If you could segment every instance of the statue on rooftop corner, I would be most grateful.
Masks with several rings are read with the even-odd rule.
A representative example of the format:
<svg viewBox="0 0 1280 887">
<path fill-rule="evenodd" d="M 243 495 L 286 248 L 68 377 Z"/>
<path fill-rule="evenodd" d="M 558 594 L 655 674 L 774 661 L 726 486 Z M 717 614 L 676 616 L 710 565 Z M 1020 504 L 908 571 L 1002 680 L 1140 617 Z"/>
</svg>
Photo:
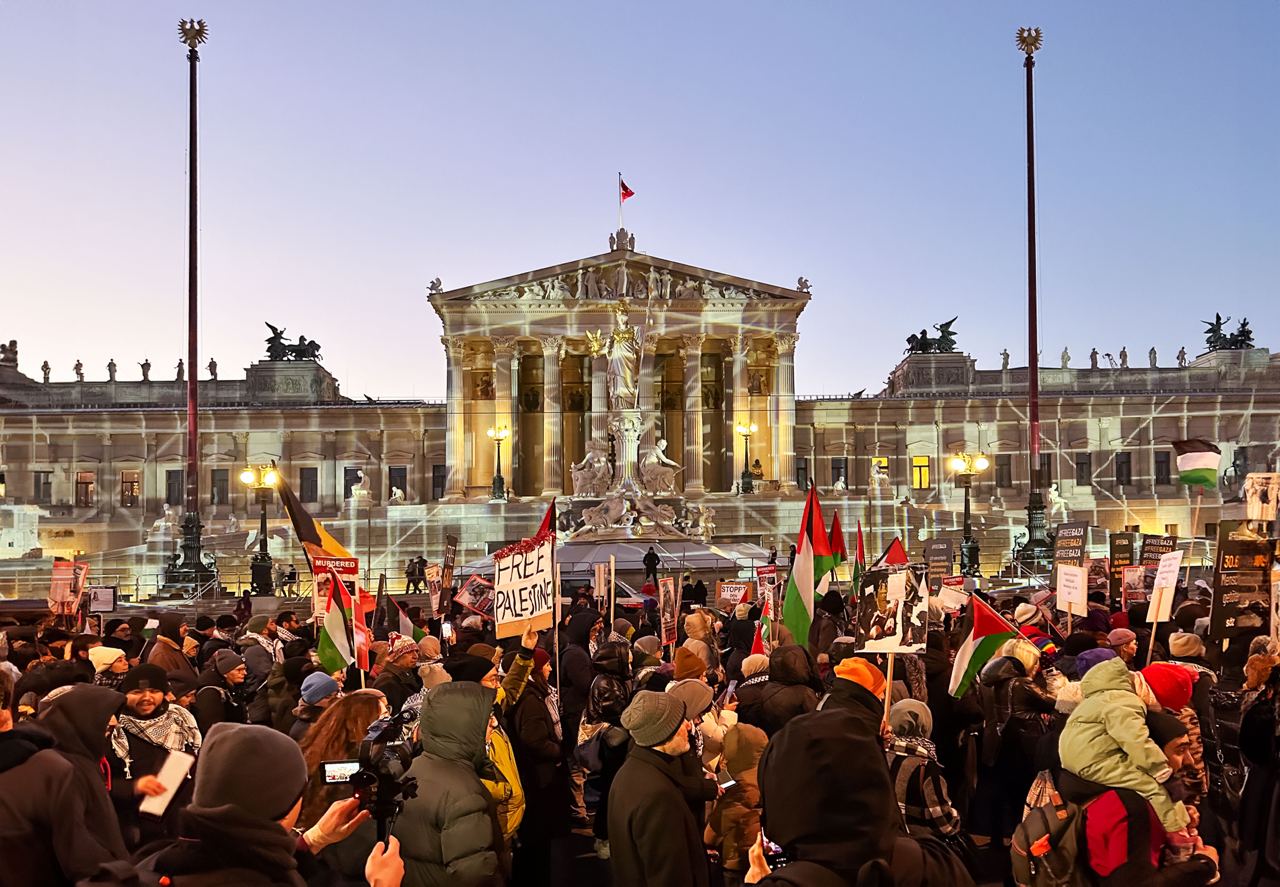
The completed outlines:
<svg viewBox="0 0 1280 887">
<path fill-rule="evenodd" d="M 286 360 L 288 352 L 288 347 L 285 343 L 284 336 L 284 329 L 274 327 L 271 323 L 265 323 L 272 332 L 272 335 L 266 339 L 267 351 L 268 360 L 275 361 Z"/>
<path fill-rule="evenodd" d="M 1153 346 L 1149 351 L 1149 364 L 1150 368 L 1157 368 L 1157 349 Z"/>
<path fill-rule="evenodd" d="M 18 345 L 17 340 L 10 340 L 7 345 L 0 341 L 0 366 L 7 366 L 16 369 L 18 365 Z"/>
<path fill-rule="evenodd" d="M 1122 346 L 1122 347 L 1119 353 L 1119 364 L 1120 368 L 1125 369 L 1129 368 L 1127 346 Z"/>
<path fill-rule="evenodd" d="M 951 328 L 959 317 L 954 317 L 947 322 L 932 326 L 940 335 L 931 338 L 926 329 L 922 329 L 919 335 L 913 334 L 907 338 L 907 347 L 904 352 L 908 354 L 930 354 L 955 353 L 955 332 Z"/>
<path fill-rule="evenodd" d="M 811 285 L 809 280 L 803 276 L 800 276 L 797 281 L 796 289 L 798 292 L 807 294 L 811 293 Z"/>
<path fill-rule="evenodd" d="M 211 358 L 207 366 L 208 371 L 210 375 L 211 380 L 216 381 L 218 377 L 217 372 L 218 366 L 215 360 Z"/>
<path fill-rule="evenodd" d="M 149 376 L 151 368 L 151 364 L 148 358 L 144 358 L 144 361 L 139 364 L 141 369 L 142 379 L 143 382 L 149 382 L 150 380 Z"/>
<path fill-rule="evenodd" d="M 176 366 L 176 374 L 175 381 L 182 383 L 185 379 L 184 361 L 180 358 Z"/>
<path fill-rule="evenodd" d="M 1185 346 L 1182 346 L 1177 355 L 1178 368 L 1186 368 L 1188 364 Z"/>
<path fill-rule="evenodd" d="M 84 382 L 83 364 L 78 358 L 74 365 L 73 369 L 77 382 Z"/>
<path fill-rule="evenodd" d="M 1009 368 L 1010 358 L 1010 354 L 1007 348 L 1001 350 L 1001 370 L 1006 372 Z"/>
<path fill-rule="evenodd" d="M 108 381 L 113 383 L 117 381 L 117 365 L 113 358 L 109 360 L 107 365 Z"/>
<path fill-rule="evenodd" d="M 428 285 L 428 292 L 431 294 L 439 294 L 443 292 L 441 278 L 435 277 Z"/>
<path fill-rule="evenodd" d="M 1095 346 L 1090 353 L 1090 368 L 1094 370 L 1099 369 L 1099 354 L 1098 350 Z"/>
<path fill-rule="evenodd" d="M 46 359 L 42 364 L 41 369 L 43 377 L 43 382 L 46 384 L 50 383 L 51 367 Z"/>
<path fill-rule="evenodd" d="M 1061 353 L 1061 368 L 1065 369 L 1069 368 L 1070 361 L 1071 357 L 1068 348 L 1065 346 Z"/>
</svg>

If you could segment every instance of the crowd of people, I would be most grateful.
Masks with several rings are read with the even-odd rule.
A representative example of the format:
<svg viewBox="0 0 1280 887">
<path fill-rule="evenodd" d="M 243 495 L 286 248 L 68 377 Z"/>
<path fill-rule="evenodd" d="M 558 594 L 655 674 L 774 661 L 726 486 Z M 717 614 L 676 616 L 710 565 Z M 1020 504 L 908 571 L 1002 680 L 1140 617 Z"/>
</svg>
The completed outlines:
<svg viewBox="0 0 1280 887">
<path fill-rule="evenodd" d="M 411 607 L 414 637 L 376 622 L 370 669 L 325 669 L 317 652 L 317 626 L 293 612 L 108 621 L 100 634 L 73 634 L 45 622 L 0 627 L 0 885 L 142 884 L 431 885 L 490 887 L 558 884 L 553 849 L 577 829 L 618 887 L 1021 883 L 1140 884 L 1280 883 L 1280 650 L 1267 634 L 1206 644 L 1208 610 L 1194 593 L 1180 592 L 1172 621 L 1151 626 L 1142 603 L 1121 612 L 1096 593 L 1070 632 L 1046 609 L 1019 597 L 998 602 L 1013 631 L 960 696 L 951 695 L 954 662 L 970 623 L 932 604 L 925 652 L 887 657 L 858 652 L 850 622 L 852 602 L 834 589 L 819 601 L 808 637 L 795 638 L 752 603 L 696 602 L 681 613 L 676 645 L 662 647 L 658 612 L 651 602 L 628 618 L 609 618 L 589 593 L 577 595 L 555 628 L 500 639 L 480 614 L 453 613 L 452 644 L 441 643 L 441 624 Z M 406 774 L 417 782 L 381 842 L 364 796 L 325 765 L 358 760 L 367 736 L 395 716 L 413 750 Z M 1232 766 L 1237 756 L 1249 775 L 1242 792 Z M 1223 705 L 1243 717 L 1219 720 Z"/>
</svg>

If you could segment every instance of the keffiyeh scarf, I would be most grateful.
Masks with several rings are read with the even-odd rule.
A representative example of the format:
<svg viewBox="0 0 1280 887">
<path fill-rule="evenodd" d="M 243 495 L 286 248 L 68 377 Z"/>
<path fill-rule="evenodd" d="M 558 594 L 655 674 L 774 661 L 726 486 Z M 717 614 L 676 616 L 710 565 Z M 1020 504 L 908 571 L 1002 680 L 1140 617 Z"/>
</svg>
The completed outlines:
<svg viewBox="0 0 1280 887">
<path fill-rule="evenodd" d="M 126 734 L 132 735 L 155 746 L 171 751 L 197 752 L 201 745 L 202 737 L 194 717 L 185 708 L 168 704 L 151 718 L 140 718 L 123 712 L 118 715 L 119 725 L 110 735 L 111 748 L 124 765 L 126 778 L 131 778 L 131 758 Z"/>
</svg>

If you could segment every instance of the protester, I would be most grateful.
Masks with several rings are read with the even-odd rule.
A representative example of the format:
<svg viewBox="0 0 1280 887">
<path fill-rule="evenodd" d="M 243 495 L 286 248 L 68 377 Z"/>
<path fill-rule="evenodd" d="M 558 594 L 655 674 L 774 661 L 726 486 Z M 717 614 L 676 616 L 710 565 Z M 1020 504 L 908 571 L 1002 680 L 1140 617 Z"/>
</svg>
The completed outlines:
<svg viewBox="0 0 1280 887">
<path fill-rule="evenodd" d="M 750 868 L 749 854 L 760 833 L 761 803 L 757 767 L 768 741 L 763 731 L 750 725 L 738 723 L 725 733 L 723 741 L 723 759 L 720 769 L 729 774 L 733 781 L 713 804 L 704 832 L 704 843 L 718 853 L 720 865 L 723 870 L 725 887 L 739 887 Z"/>
<path fill-rule="evenodd" d="M 274 665 L 284 661 L 283 646 L 277 635 L 277 627 L 273 616 L 258 615 L 250 618 L 246 624 L 244 634 L 236 641 L 235 646 L 239 649 L 247 669 L 247 679 L 250 689 L 255 690 L 266 681 Z"/>
<path fill-rule="evenodd" d="M 866 731 L 878 735 L 881 731 L 884 709 L 883 698 L 887 688 L 885 677 L 877 667 L 861 657 L 849 656 L 836 664 L 833 670 L 835 677 L 828 691 L 817 705 L 823 710 L 841 708 L 850 712 L 862 723 Z"/>
<path fill-rule="evenodd" d="M 1189 804 L 1199 805 L 1206 795 L 1209 787 L 1199 720 L 1191 706 L 1191 700 L 1198 673 L 1192 669 L 1173 663 L 1154 663 L 1141 670 L 1141 674 L 1163 709 L 1179 719 L 1187 730 L 1187 750 L 1185 756 L 1186 766 L 1179 774 L 1188 795 L 1180 799 Z"/>
<path fill-rule="evenodd" d="M 328 707 L 343 697 L 341 688 L 333 677 L 322 672 L 313 672 L 302 681 L 299 701 L 292 713 L 295 721 L 287 734 L 301 744 L 311 728 L 319 719 Z"/>
<path fill-rule="evenodd" d="M 130 668 L 123 650 L 116 647 L 109 647 L 104 645 L 89 650 L 89 659 L 95 671 L 92 684 L 118 690 Z"/>
<path fill-rule="evenodd" d="M 807 642 L 808 650 L 820 664 L 825 664 L 828 651 L 836 638 L 845 635 L 848 626 L 844 616 L 844 601 L 840 593 L 833 588 L 828 590 L 818 602 L 814 612 Z"/>
<path fill-rule="evenodd" d="M 393 714 L 398 713 L 408 698 L 422 690 L 422 684 L 417 672 L 419 649 L 411 637 L 406 637 L 395 631 L 388 634 L 388 646 L 385 666 L 373 684 L 373 688 L 381 691 L 385 694 Z"/>
<path fill-rule="evenodd" d="M 259 695 L 265 695 L 271 726 L 281 732 L 288 734 L 296 721 L 294 710 L 301 701 L 303 680 L 313 669 L 309 656 L 304 654 L 300 656 L 290 656 L 281 663 L 274 666 Z"/>
<path fill-rule="evenodd" d="M 602 628 L 602 617 L 596 610 L 584 609 L 572 615 L 563 633 L 564 648 L 560 656 L 560 684 L 562 712 L 562 725 L 567 754 L 571 754 L 578 742 L 579 727 L 595 675 L 592 663 L 592 647 Z M 587 774 L 579 765 L 571 762 L 569 772 L 574 803 L 573 818 L 576 825 L 590 824 L 584 801 L 584 787 Z"/>
<path fill-rule="evenodd" d="M 607 642 L 601 645 L 592 660 L 596 675 L 591 686 L 582 724 L 600 731 L 599 750 L 602 769 L 591 777 L 588 784 L 595 790 L 599 798 L 593 829 L 596 853 L 602 859 L 609 859 L 608 805 L 611 785 L 626 756 L 628 736 L 622 726 L 622 716 L 631 699 L 631 684 L 630 647 L 624 642 Z"/>
<path fill-rule="evenodd" d="M 1128 628 L 1116 628 L 1107 634 L 1107 644 L 1125 664 L 1132 669 L 1136 667 L 1135 661 L 1138 649 L 1137 634 Z"/>
<path fill-rule="evenodd" d="M 735 689 L 735 697 L 738 703 L 737 710 L 739 721 L 759 726 L 761 717 L 760 710 L 764 688 L 769 678 L 768 670 L 770 661 L 769 656 L 762 653 L 751 655 L 742 661 L 743 679 Z"/>
<path fill-rule="evenodd" d="M 191 661 L 183 652 L 183 642 L 187 634 L 188 626 L 184 617 L 175 613 L 165 613 L 160 618 L 153 645 L 147 658 L 147 663 L 159 666 L 166 673 L 172 671 L 188 675 L 192 680 L 196 680 L 197 674 Z"/>
<path fill-rule="evenodd" d="M 568 828 L 568 814 L 571 803 L 567 768 L 562 752 L 563 739 L 558 696 L 550 682 L 551 660 L 545 650 L 538 648 L 533 651 L 534 665 L 524 692 L 507 716 L 507 730 L 511 738 L 514 755 L 525 791 L 526 807 L 513 858 L 513 883 L 530 887 L 551 887 L 551 842 L 565 834 Z"/>
<path fill-rule="evenodd" d="M 246 723 L 246 702 L 244 694 L 244 686 L 248 672 L 243 659 L 228 649 L 216 651 L 205 670 L 201 673 L 194 703 L 194 714 L 202 734 L 207 735 L 212 726 L 218 723 Z"/>
<path fill-rule="evenodd" d="M 771 736 L 777 732 L 793 717 L 815 710 L 818 700 L 816 689 L 821 688 L 814 661 L 806 649 L 797 645 L 786 645 L 775 648 L 770 655 L 769 678 L 762 691 L 758 711 L 752 716 L 759 720 L 746 721 L 759 727 Z M 740 710 L 739 717 L 744 719 L 746 713 Z"/>
<path fill-rule="evenodd" d="M 933 724 L 929 707 L 917 700 L 907 699 L 894 704 L 889 712 L 889 725 L 893 735 L 886 754 L 891 778 L 908 833 L 914 836 L 951 837 L 961 833 L 960 815 L 951 802 L 934 745 L 930 740 Z"/>
</svg>

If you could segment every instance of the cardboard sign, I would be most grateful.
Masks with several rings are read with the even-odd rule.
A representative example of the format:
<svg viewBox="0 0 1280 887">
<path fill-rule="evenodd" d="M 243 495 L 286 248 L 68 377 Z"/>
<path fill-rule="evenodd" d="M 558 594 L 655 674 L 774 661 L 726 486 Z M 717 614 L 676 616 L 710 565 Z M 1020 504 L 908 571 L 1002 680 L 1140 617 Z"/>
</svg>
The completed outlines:
<svg viewBox="0 0 1280 887">
<path fill-rule="evenodd" d="M 659 578 L 659 609 L 661 624 L 661 642 L 663 646 L 674 645 L 678 639 L 678 621 L 680 590 L 677 585 L 675 578 L 670 576 Z"/>
<path fill-rule="evenodd" d="M 1127 610 L 1132 604 L 1149 600 L 1149 595 L 1145 586 L 1145 568 L 1139 565 L 1126 567 L 1123 570 L 1120 602 L 1122 610 Z"/>
<path fill-rule="evenodd" d="M 735 607 L 742 602 L 755 600 L 755 582 L 750 580 L 734 581 L 727 581 L 722 580 L 717 581 L 716 594 L 717 600 L 722 599 L 726 600 Z"/>
<path fill-rule="evenodd" d="M 476 613 L 487 619 L 493 619 L 493 584 L 483 577 L 473 574 L 467 580 L 459 591 L 453 596 L 452 600 L 464 608 Z"/>
<path fill-rule="evenodd" d="M 332 583 L 330 573 L 336 573 L 344 584 L 348 587 L 348 591 L 354 595 L 359 575 L 359 558 L 348 558 L 324 556 L 314 556 L 311 560 L 313 579 L 313 614 L 316 619 L 322 619 L 330 596 Z"/>
<path fill-rule="evenodd" d="M 437 614 L 440 610 L 443 586 L 442 577 L 442 569 L 440 564 L 427 564 L 423 571 L 423 578 L 426 584 L 429 597 L 429 611 Z"/>
<path fill-rule="evenodd" d="M 1144 535 L 1142 540 L 1140 564 L 1145 567 L 1157 567 L 1162 556 L 1177 549 L 1177 536 Z"/>
<path fill-rule="evenodd" d="M 1058 564 L 1057 608 L 1074 616 L 1083 617 L 1087 615 L 1087 568 L 1082 566 Z"/>
<path fill-rule="evenodd" d="M 85 592 L 88 597 L 88 612 L 93 613 L 109 613 L 114 612 L 117 606 L 117 587 L 109 585 L 90 585 L 86 587 Z"/>
<path fill-rule="evenodd" d="M 1109 539 L 1110 569 L 1110 601 L 1120 600 L 1123 583 L 1123 569 L 1136 564 L 1135 535 L 1131 533 L 1111 533 Z"/>
<path fill-rule="evenodd" d="M 592 596 L 598 601 L 602 601 L 607 597 L 608 589 L 608 572 L 609 566 L 606 561 L 601 561 L 593 564 L 593 579 Z"/>
<path fill-rule="evenodd" d="M 759 566 L 755 568 L 757 587 L 759 599 L 762 603 L 774 593 L 779 585 L 780 579 L 777 566 L 772 565 Z"/>
<path fill-rule="evenodd" d="M 441 578 L 441 588 L 447 590 L 452 589 L 454 580 L 456 557 L 459 540 L 457 536 L 452 534 L 446 534 L 446 541 L 443 559 Z"/>
<path fill-rule="evenodd" d="M 970 595 L 965 586 L 965 577 L 959 576 L 948 576 L 943 579 L 939 590 L 938 597 L 939 602 L 945 611 L 954 613 L 963 611 L 969 605 Z"/>
<path fill-rule="evenodd" d="M 1216 639 L 1225 639 L 1262 627 L 1262 619 L 1271 609 L 1271 572 L 1273 541 L 1255 538 L 1231 538 L 1240 522 L 1232 521 L 1219 523 L 1218 549 L 1214 575 L 1210 628 L 1210 635 Z"/>
<path fill-rule="evenodd" d="M 552 627 L 554 599 L 556 592 L 554 577 L 554 535 L 549 536 L 512 546 L 496 554 L 494 558 L 495 576 L 493 585 L 496 637 L 500 638 L 522 635 L 527 621 L 532 620 L 533 628 L 539 630 Z"/>
<path fill-rule="evenodd" d="M 924 556 L 927 569 L 928 587 L 930 591 L 935 593 L 941 588 L 943 579 L 951 575 L 953 571 L 953 544 L 951 539 L 936 539 L 925 543 L 924 548 Z"/>
<path fill-rule="evenodd" d="M 927 582 L 924 564 L 868 570 L 863 576 L 858 591 L 855 637 L 859 652 L 878 653 L 918 653 L 924 650 L 927 632 Z"/>
</svg>

